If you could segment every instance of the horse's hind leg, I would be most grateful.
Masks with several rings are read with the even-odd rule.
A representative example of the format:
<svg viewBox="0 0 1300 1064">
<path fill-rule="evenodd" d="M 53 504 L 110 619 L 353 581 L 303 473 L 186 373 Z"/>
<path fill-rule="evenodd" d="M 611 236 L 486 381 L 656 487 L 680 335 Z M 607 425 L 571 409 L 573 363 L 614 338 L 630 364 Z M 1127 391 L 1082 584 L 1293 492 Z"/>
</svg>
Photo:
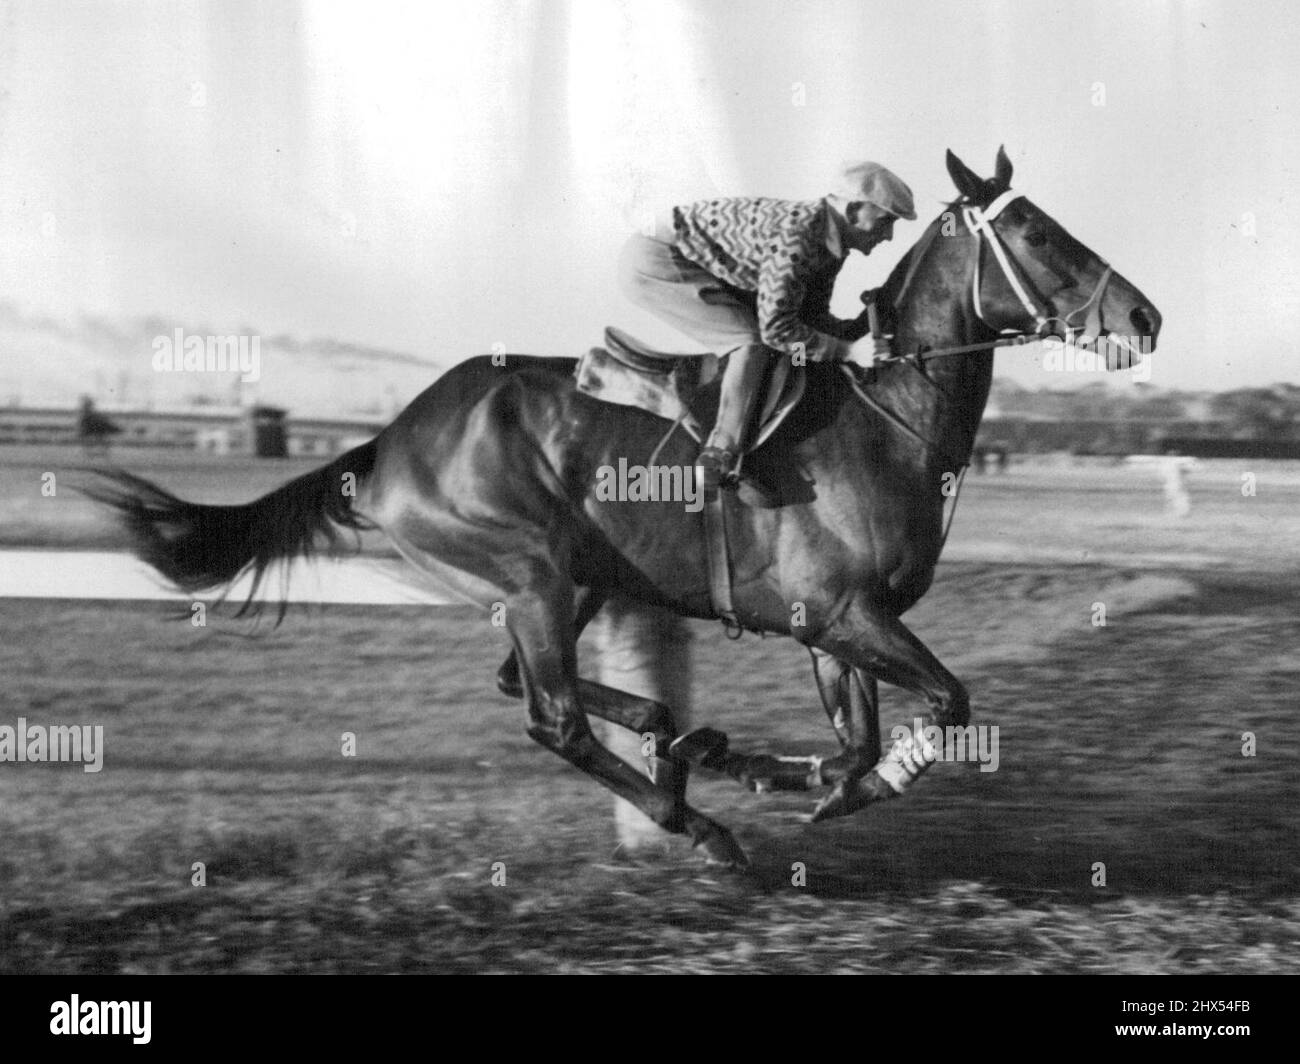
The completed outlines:
<svg viewBox="0 0 1300 1064">
<path fill-rule="evenodd" d="M 690 768 L 688 762 L 669 757 L 669 746 L 677 737 L 676 718 L 671 708 L 657 701 L 584 679 L 578 679 L 578 689 L 583 711 L 642 735 L 653 736 L 655 759 L 649 763 L 651 779 L 684 801 Z M 582 589 L 579 593 L 573 628 L 575 640 L 600 610 L 608 596 L 593 589 Z M 498 688 L 510 697 L 524 698 L 524 685 L 517 651 L 513 649 L 497 673 Z"/>
<path fill-rule="evenodd" d="M 528 735 L 633 804 L 666 831 L 689 835 L 711 861 L 731 865 L 747 865 L 747 858 L 728 830 L 688 806 L 675 779 L 653 782 L 599 743 L 590 729 L 579 690 L 594 696 L 599 685 L 580 686 L 576 674 L 576 649 L 571 623 L 572 597 L 570 591 L 544 596 L 534 591 L 515 596 L 507 610 L 508 624 L 518 654 L 530 720 Z M 655 706 L 659 704 L 601 687 L 607 694 L 591 701 L 611 710 L 632 703 Z M 663 767 L 674 777 L 674 765 L 670 760 Z"/>
<path fill-rule="evenodd" d="M 657 743 L 656 753 L 666 754 L 668 745 L 678 738 L 672 709 L 656 701 L 580 678 L 578 688 L 584 711 L 641 734 L 652 733 Z M 586 588 L 579 590 L 573 629 L 575 641 L 602 607 L 608 597 L 603 592 Z M 510 697 L 523 698 L 525 693 L 518 652 L 514 648 L 497 673 L 498 688 Z"/>
<path fill-rule="evenodd" d="M 578 591 L 573 627 L 575 641 L 602 607 L 607 599 L 606 593 L 592 588 L 583 588 Z M 521 677 L 517 652 L 513 648 L 509 655 L 497 672 L 497 686 L 502 693 L 513 698 L 522 698 L 524 694 L 523 682 Z"/>
</svg>

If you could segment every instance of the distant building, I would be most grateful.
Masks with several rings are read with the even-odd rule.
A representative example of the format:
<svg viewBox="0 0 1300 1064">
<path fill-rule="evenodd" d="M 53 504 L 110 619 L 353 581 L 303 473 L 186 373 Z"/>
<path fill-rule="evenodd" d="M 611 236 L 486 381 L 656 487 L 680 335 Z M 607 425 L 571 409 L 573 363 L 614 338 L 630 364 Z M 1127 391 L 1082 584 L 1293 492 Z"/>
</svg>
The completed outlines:
<svg viewBox="0 0 1300 1064">
<path fill-rule="evenodd" d="M 1216 440 L 1231 436 L 1233 428 L 1226 419 L 1148 418 L 1137 417 L 1109 418 L 1002 416 L 982 420 L 977 439 L 978 445 L 987 448 L 999 448 L 1020 454 L 1064 451 L 1087 455 L 1163 454 L 1171 450 L 1166 441 L 1176 440 Z"/>
<path fill-rule="evenodd" d="M 113 438 L 114 446 L 171 449 L 224 455 L 253 453 L 260 432 L 264 448 L 275 432 L 271 424 L 280 416 L 288 456 L 332 457 L 373 436 L 383 427 L 383 422 L 350 418 L 291 418 L 271 407 L 213 407 L 166 410 L 111 410 L 111 419 L 122 431 Z M 0 407 L 0 445 L 77 445 L 80 411 L 75 408 L 10 407 Z"/>
</svg>

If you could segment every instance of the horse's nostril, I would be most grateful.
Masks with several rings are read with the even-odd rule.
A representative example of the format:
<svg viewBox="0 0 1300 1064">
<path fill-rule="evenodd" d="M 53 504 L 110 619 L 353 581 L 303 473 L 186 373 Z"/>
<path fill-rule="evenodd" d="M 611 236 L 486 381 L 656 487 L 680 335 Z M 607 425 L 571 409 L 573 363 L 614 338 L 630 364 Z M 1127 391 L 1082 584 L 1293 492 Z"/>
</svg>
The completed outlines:
<svg viewBox="0 0 1300 1064">
<path fill-rule="evenodd" d="M 1139 334 L 1146 335 L 1151 335 L 1154 331 L 1154 325 L 1151 316 L 1145 308 L 1140 307 L 1133 310 L 1130 315 L 1130 319 L 1133 326 Z"/>
</svg>

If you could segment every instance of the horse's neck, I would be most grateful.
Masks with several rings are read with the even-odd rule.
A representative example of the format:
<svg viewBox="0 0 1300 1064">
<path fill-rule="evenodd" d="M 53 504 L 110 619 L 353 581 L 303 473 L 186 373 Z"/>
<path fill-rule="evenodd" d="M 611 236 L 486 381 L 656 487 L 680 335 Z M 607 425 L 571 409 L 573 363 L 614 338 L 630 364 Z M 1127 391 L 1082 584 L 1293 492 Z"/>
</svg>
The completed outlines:
<svg viewBox="0 0 1300 1064">
<path fill-rule="evenodd" d="M 905 366 L 897 366 L 881 378 L 882 396 L 923 435 L 933 443 L 931 461 L 967 460 L 988 396 L 992 381 L 993 355 L 991 351 L 937 357 L 924 361 L 922 373 Z M 971 276 L 970 247 L 964 240 L 940 239 L 919 269 L 893 319 L 894 348 L 901 353 L 956 347 L 993 338 L 993 334 L 972 313 L 969 296 Z"/>
</svg>

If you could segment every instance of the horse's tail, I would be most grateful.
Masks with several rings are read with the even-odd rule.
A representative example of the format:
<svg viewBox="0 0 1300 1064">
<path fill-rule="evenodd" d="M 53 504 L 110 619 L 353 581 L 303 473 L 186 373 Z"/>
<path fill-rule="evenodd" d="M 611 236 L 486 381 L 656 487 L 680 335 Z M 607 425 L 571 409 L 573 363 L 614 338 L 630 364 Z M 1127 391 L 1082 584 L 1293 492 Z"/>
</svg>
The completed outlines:
<svg viewBox="0 0 1300 1064">
<path fill-rule="evenodd" d="M 147 480 L 122 471 L 97 471 L 102 481 L 82 491 L 119 512 L 132 541 L 134 554 L 187 594 L 222 588 L 248 569 L 252 574 L 252 586 L 237 615 L 260 611 L 256 595 L 269 568 L 275 563 L 314 554 L 322 547 L 334 547 L 342 529 L 360 530 L 374 526 L 353 509 L 357 487 L 374 469 L 377 451 L 377 439 L 346 453 L 324 467 L 297 478 L 258 499 L 242 505 L 205 505 L 185 501 Z M 282 597 L 278 607 L 277 624 L 288 608 Z"/>
</svg>

